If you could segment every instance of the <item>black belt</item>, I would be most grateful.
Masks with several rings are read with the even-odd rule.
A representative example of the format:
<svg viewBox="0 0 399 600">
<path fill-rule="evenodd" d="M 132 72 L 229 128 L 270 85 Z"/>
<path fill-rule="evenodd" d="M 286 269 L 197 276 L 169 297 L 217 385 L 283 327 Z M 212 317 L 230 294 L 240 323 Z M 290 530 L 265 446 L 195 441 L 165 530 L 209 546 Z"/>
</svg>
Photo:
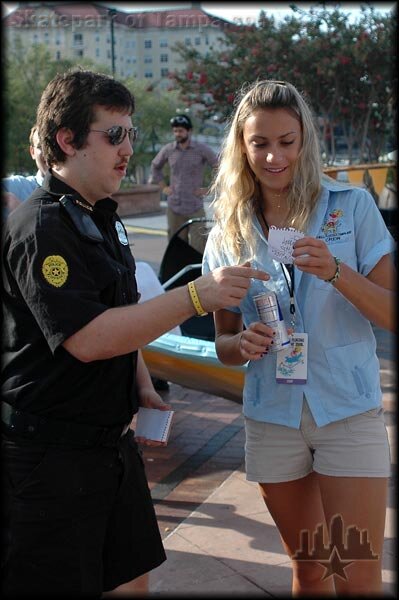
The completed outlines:
<svg viewBox="0 0 399 600">
<path fill-rule="evenodd" d="M 106 446 L 115 445 L 122 436 L 126 434 L 129 428 L 129 424 L 106 428 L 50 419 L 27 413 L 20 411 L 3 401 L 2 404 L 2 417 L 3 429 L 8 436 L 20 436 L 33 441 L 54 444 L 75 444 L 88 447 L 102 445 Z"/>
</svg>

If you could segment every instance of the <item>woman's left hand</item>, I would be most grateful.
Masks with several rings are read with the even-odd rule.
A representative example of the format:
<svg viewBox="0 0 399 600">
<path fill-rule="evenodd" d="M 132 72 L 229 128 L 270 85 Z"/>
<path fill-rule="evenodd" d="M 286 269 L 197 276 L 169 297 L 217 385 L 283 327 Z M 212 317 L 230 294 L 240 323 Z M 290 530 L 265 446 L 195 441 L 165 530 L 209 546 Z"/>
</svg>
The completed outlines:
<svg viewBox="0 0 399 600">
<path fill-rule="evenodd" d="M 294 265 L 300 270 L 314 275 L 322 280 L 328 280 L 334 277 L 337 267 L 334 257 L 323 240 L 318 239 L 311 237 L 303 237 L 295 242 L 293 251 Z"/>
</svg>

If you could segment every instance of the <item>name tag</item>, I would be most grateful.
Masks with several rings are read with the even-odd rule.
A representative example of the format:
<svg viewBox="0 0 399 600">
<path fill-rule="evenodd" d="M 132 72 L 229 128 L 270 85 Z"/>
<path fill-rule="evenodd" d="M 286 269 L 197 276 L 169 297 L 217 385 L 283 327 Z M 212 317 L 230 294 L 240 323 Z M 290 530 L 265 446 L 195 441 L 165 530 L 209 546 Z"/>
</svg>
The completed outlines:
<svg viewBox="0 0 399 600">
<path fill-rule="evenodd" d="M 305 384 L 307 380 L 308 333 L 293 333 L 291 337 L 290 345 L 277 352 L 276 371 L 276 379 L 277 383 L 290 384 Z"/>
</svg>

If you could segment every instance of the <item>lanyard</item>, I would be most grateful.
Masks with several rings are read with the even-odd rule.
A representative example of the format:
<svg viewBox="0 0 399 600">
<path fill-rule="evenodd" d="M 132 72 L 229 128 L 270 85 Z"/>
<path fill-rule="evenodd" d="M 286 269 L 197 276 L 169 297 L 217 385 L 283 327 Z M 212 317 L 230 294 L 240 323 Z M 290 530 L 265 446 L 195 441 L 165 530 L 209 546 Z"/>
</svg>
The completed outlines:
<svg viewBox="0 0 399 600">
<path fill-rule="evenodd" d="M 290 298 L 290 303 L 291 325 L 294 329 L 295 321 L 295 301 L 294 297 L 295 279 L 295 272 L 293 264 L 286 264 L 280 263 L 289 294 Z M 263 221 L 268 233 L 269 231 L 269 227 L 267 222 L 262 212 L 260 212 Z M 289 280 L 287 274 L 288 272 Z"/>
</svg>

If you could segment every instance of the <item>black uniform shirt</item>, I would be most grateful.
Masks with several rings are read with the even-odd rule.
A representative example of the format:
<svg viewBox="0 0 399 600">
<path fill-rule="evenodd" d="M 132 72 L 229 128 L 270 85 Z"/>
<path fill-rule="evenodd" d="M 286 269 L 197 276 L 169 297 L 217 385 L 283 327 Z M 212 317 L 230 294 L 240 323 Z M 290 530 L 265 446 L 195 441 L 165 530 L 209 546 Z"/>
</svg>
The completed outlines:
<svg viewBox="0 0 399 600">
<path fill-rule="evenodd" d="M 130 251 L 126 230 L 116 213 L 117 203 L 110 198 L 99 200 L 90 212 L 90 205 L 73 190 L 49 171 L 41 188 L 37 189 L 30 198 L 10 214 L 3 231 L 3 317 L 2 398 L 16 408 L 38 415 L 107 427 L 127 423 L 136 411 L 135 377 L 137 353 L 86 363 L 80 362 L 65 350 L 62 345 L 65 340 L 109 308 L 138 302 L 138 297 L 135 277 L 135 261 Z M 65 194 L 72 194 L 88 207 L 74 205 L 75 216 L 92 219 L 103 236 L 103 242 L 93 241 L 81 233 L 58 198 Z"/>
</svg>

